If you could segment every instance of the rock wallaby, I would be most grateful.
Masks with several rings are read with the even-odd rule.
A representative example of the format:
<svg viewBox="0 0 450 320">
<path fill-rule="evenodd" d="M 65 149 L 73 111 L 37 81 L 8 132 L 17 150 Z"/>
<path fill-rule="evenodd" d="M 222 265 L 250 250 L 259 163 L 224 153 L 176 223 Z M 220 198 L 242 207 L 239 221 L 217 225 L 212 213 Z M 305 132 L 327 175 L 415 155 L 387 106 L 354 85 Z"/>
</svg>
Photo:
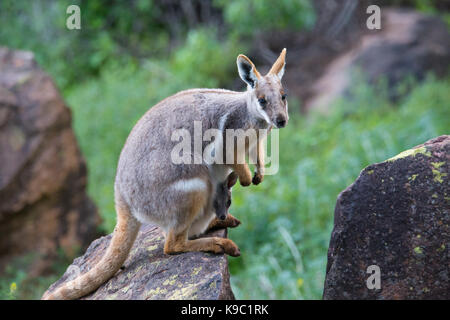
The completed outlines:
<svg viewBox="0 0 450 320">
<path fill-rule="evenodd" d="M 193 236 L 204 232 L 214 218 L 214 199 L 218 184 L 226 180 L 232 171 L 237 175 L 241 185 L 259 184 L 264 178 L 264 166 L 263 141 L 272 127 L 281 128 L 288 123 L 288 108 L 286 96 L 281 81 L 285 68 L 286 49 L 284 49 L 265 77 L 259 73 L 250 59 L 243 55 L 237 56 L 237 64 L 240 77 L 247 85 L 246 92 L 237 92 L 221 89 L 193 89 L 180 92 L 163 100 L 148 110 L 133 128 L 121 152 L 115 180 L 115 203 L 117 222 L 110 245 L 101 260 L 85 274 L 64 284 L 50 293 L 46 292 L 42 299 L 75 299 L 92 292 L 114 275 L 124 263 L 135 240 L 141 223 L 152 223 L 161 227 L 165 234 L 164 253 L 171 254 L 193 251 L 204 251 L 239 256 L 240 252 L 235 243 L 229 239 L 214 237 L 192 239 Z M 235 143 L 225 138 L 229 131 L 253 129 L 258 132 L 256 141 L 245 140 L 245 148 L 237 148 Z M 245 159 L 247 154 L 256 154 L 255 173 L 253 179 Z M 179 141 L 181 137 L 195 137 L 182 151 L 182 161 L 176 159 L 179 155 Z M 197 142 L 198 128 L 203 133 L 213 128 L 218 134 Z M 206 148 L 215 161 L 204 161 Z M 236 221 L 230 217 L 228 226 L 232 227 Z M 228 157 L 231 151 L 231 162 Z"/>
</svg>

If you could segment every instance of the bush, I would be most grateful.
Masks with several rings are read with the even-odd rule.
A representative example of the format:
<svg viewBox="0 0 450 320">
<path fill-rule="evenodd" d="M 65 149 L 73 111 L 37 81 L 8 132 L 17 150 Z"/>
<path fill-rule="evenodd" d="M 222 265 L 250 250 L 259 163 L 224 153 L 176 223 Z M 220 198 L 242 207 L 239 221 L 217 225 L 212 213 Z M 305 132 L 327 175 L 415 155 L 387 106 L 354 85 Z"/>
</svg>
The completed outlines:
<svg viewBox="0 0 450 320">
<path fill-rule="evenodd" d="M 217 39 L 216 32 L 210 29 L 198 29 L 188 33 L 187 39 L 185 45 L 175 52 L 173 57 L 170 62 L 171 64 L 171 70 L 181 83 L 187 84 L 191 87 L 207 87 L 211 88 L 223 86 L 228 83 L 236 73 L 235 61 L 237 56 L 246 49 L 239 45 L 237 40 L 233 37 L 223 40 Z"/>
<path fill-rule="evenodd" d="M 310 1 L 300 0 L 273 1 L 271 0 L 216 0 L 215 2 L 218 7 L 222 8 L 225 21 L 228 25 L 230 32 L 242 36 L 251 35 L 260 32 L 272 30 L 281 30 L 285 29 L 298 30 L 307 29 L 312 27 L 315 21 L 315 11 Z"/>
<path fill-rule="evenodd" d="M 0 2 L 0 44 L 11 48 L 31 51 L 35 53 L 36 59 L 41 66 L 52 75 L 59 87 L 65 89 L 89 77 L 97 76 L 106 65 L 112 62 L 118 62 L 125 63 L 130 60 L 137 62 L 140 58 L 166 53 L 169 42 L 169 33 L 167 25 L 158 20 L 160 12 L 154 5 L 153 1 L 143 0 L 132 0 L 125 2 L 115 1 L 108 4 L 101 0 L 62 0 L 54 1 L 42 0 L 26 1 L 4 0 Z M 81 10 L 81 30 L 70 30 L 66 28 L 67 7 L 72 4 L 79 5 Z"/>
</svg>

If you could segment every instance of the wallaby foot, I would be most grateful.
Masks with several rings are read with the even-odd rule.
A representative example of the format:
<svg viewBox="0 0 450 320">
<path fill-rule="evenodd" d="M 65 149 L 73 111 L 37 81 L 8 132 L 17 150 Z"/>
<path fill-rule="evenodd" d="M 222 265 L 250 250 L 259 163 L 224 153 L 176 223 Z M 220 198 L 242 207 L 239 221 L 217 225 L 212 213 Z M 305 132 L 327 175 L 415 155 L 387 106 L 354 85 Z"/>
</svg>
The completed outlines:
<svg viewBox="0 0 450 320">
<path fill-rule="evenodd" d="M 181 233 L 176 234 L 173 230 L 169 230 L 166 240 L 164 248 L 164 253 L 169 254 L 175 254 L 185 252 L 199 251 L 206 252 L 213 252 L 218 254 L 225 253 L 231 256 L 235 257 L 240 256 L 240 251 L 236 244 L 232 240 L 223 238 L 215 237 L 203 238 L 191 240 L 187 240 L 187 232 L 185 231 Z"/>
<path fill-rule="evenodd" d="M 222 228 L 234 228 L 238 226 L 242 222 L 230 214 L 228 214 L 226 218 L 223 220 L 221 220 L 216 217 L 212 220 L 207 229 L 208 230 Z"/>
</svg>

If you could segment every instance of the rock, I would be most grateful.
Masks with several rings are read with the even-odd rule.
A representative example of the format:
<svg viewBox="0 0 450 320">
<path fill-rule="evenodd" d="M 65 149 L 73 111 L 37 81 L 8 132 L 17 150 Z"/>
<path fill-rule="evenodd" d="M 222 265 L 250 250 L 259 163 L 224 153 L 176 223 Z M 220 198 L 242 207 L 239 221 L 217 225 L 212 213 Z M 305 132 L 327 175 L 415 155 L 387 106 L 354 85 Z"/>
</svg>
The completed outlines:
<svg viewBox="0 0 450 320">
<path fill-rule="evenodd" d="M 371 84 L 377 83 L 382 80 L 386 80 L 389 98 L 394 101 L 407 92 L 398 92 L 397 86 L 410 77 L 419 81 L 424 79 L 428 72 L 432 72 L 439 77 L 447 74 L 450 63 L 450 34 L 447 27 L 443 21 L 411 10 L 382 8 L 381 13 L 381 30 L 373 30 L 362 35 L 359 40 L 343 53 L 333 58 L 320 77 L 310 83 L 309 91 L 303 96 L 306 109 L 314 108 L 325 111 L 334 100 L 345 95 L 351 94 L 351 88 L 359 81 L 361 76 Z"/>
<path fill-rule="evenodd" d="M 62 248 L 68 256 L 76 254 L 76 250 L 87 246 L 97 235 L 96 229 L 100 221 L 96 208 L 86 193 L 86 165 L 78 147 L 71 125 L 71 114 L 50 77 L 37 66 L 32 53 L 0 48 L 0 232 L 0 265 L 4 266 L 12 257 L 32 252 L 38 255 L 35 265 L 37 269 L 45 268 L 51 261 L 50 257 L 56 256 L 58 248 Z M 35 276 L 43 270 L 33 270 Z"/>
<path fill-rule="evenodd" d="M 301 111 L 307 111 L 311 106 L 311 102 L 327 92 L 321 92 L 316 89 L 317 83 L 328 71 L 329 65 L 358 45 L 362 37 L 370 31 L 366 26 L 367 15 L 366 10 L 374 1 L 364 0 L 315 0 L 310 2 L 314 9 L 316 17 L 314 25 L 311 30 L 294 30 L 290 28 L 279 30 L 266 30 L 255 35 L 252 40 L 248 55 L 257 66 L 259 71 L 264 74 L 269 70 L 281 50 L 285 47 L 287 48 L 287 63 L 286 70 L 282 83 L 288 88 L 290 97 L 296 98 L 297 102 L 301 102 Z M 242 90 L 242 81 L 236 78 L 233 88 L 237 90 Z M 295 107 L 295 99 L 290 107 Z"/>
<path fill-rule="evenodd" d="M 450 229 L 450 190 L 449 186 L 450 136 L 440 136 L 384 162 L 371 165 L 363 170 L 357 180 L 339 195 L 335 209 L 334 227 L 330 242 L 323 299 L 450 299 L 449 261 Z M 380 270 L 380 289 L 366 287 L 366 279 L 375 275 L 374 270 L 367 274 L 367 268 L 372 265 L 378 266 Z"/>
<path fill-rule="evenodd" d="M 164 241 L 164 236 L 160 229 L 153 225 L 144 225 L 140 231 L 123 268 L 115 276 L 105 283 L 94 292 L 83 298 L 89 300 L 143 300 L 152 299 L 165 300 L 176 299 L 187 299 L 214 300 L 220 299 L 229 300 L 234 298 L 230 285 L 227 257 L 225 255 L 199 252 L 192 252 L 175 255 L 167 255 L 163 253 Z M 74 260 L 60 280 L 50 286 L 48 291 L 51 292 L 62 284 L 73 279 L 78 275 L 86 272 L 101 259 L 108 246 L 112 236 L 111 234 L 94 241 L 83 256 Z M 220 229 L 206 236 L 226 237 L 226 229 Z"/>
</svg>

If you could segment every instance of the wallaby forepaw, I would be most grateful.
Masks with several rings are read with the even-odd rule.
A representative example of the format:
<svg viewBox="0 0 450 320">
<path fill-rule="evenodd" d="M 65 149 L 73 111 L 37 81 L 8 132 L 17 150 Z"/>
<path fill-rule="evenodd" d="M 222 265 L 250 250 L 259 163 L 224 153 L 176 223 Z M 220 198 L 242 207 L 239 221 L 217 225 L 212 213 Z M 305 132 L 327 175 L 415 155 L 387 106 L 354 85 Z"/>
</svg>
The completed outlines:
<svg viewBox="0 0 450 320">
<path fill-rule="evenodd" d="M 251 178 L 239 178 L 239 183 L 240 181 L 241 186 L 247 187 L 247 186 L 251 185 L 252 181 Z"/>
<path fill-rule="evenodd" d="M 264 176 L 259 173 L 255 172 L 254 176 L 253 177 L 252 182 L 255 186 L 256 185 L 260 184 L 263 180 Z"/>
<path fill-rule="evenodd" d="M 240 225 L 241 223 L 241 221 L 236 218 L 230 214 L 229 214 L 226 219 L 225 222 L 227 223 L 227 227 L 232 228 L 234 228 Z"/>
</svg>

